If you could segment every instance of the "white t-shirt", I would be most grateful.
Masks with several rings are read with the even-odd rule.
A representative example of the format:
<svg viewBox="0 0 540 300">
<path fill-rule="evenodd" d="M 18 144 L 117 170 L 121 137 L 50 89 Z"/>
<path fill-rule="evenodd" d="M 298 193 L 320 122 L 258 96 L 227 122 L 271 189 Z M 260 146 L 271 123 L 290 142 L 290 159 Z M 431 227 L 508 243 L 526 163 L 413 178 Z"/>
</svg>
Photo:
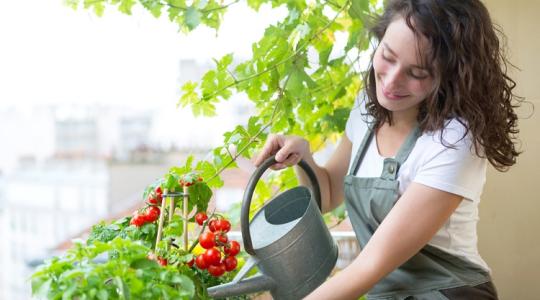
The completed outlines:
<svg viewBox="0 0 540 300">
<path fill-rule="evenodd" d="M 401 196 L 410 184 L 414 182 L 462 196 L 464 199 L 449 219 L 435 235 L 428 244 L 470 261 L 490 272 L 489 268 L 479 254 L 477 247 L 477 238 L 478 206 L 486 177 L 487 160 L 476 155 L 471 147 L 471 139 L 470 134 L 462 139 L 465 129 L 463 125 L 456 120 L 452 120 L 447 123 L 446 128 L 443 132 L 443 139 L 446 145 L 453 145 L 455 149 L 446 147 L 440 140 L 440 131 L 422 134 L 418 139 L 408 158 L 399 169 L 398 179 L 399 183 L 399 196 Z M 366 117 L 361 114 L 365 111 L 365 103 L 357 101 L 350 114 L 346 127 L 346 133 L 352 144 L 351 160 L 349 169 L 367 130 Z M 369 145 L 358 171 L 355 175 L 359 177 L 381 177 L 384 158 L 378 152 L 375 134 Z"/>
</svg>

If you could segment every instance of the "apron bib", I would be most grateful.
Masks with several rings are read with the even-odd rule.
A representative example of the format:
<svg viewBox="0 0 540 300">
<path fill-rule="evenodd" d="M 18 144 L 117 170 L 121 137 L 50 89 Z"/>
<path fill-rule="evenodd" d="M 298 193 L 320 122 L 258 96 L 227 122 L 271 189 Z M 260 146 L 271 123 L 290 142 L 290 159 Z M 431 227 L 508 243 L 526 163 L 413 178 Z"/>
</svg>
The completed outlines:
<svg viewBox="0 0 540 300">
<path fill-rule="evenodd" d="M 367 295 L 367 299 L 393 299 L 397 300 L 414 299 L 420 300 L 443 299 L 448 299 L 440 290 L 462 287 L 479 285 L 490 281 L 489 273 L 480 267 L 466 260 L 447 253 L 430 245 L 426 245 L 415 255 L 384 278 L 373 287 Z M 381 177 L 362 178 L 355 176 L 374 134 L 373 130 L 369 128 L 359 148 L 349 172 L 344 181 L 345 201 L 349 217 L 360 245 L 363 248 L 391 209 L 398 198 L 399 183 L 397 179 L 400 166 L 404 163 L 412 150 L 421 133 L 417 125 L 400 148 L 395 158 L 385 158 Z"/>
</svg>

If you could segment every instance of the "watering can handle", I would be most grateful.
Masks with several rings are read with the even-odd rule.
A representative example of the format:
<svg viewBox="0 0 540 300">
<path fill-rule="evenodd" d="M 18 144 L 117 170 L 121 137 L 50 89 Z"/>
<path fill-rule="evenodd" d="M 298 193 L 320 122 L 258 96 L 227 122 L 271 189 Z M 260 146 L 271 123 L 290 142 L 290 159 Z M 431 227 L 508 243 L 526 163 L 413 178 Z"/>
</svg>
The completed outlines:
<svg viewBox="0 0 540 300">
<path fill-rule="evenodd" d="M 244 194 L 240 217 L 241 223 L 241 232 L 242 234 L 244 247 L 247 253 L 251 255 L 255 255 L 252 242 L 249 226 L 249 214 L 252 197 L 257 183 L 260 178 L 266 170 L 269 167 L 277 163 L 274 155 L 267 159 L 255 170 L 250 179 Z M 298 164 L 305 172 L 311 181 L 313 190 L 314 197 L 319 208 L 322 212 L 321 201 L 320 188 L 315 174 L 311 167 L 304 160 L 300 160 Z"/>
</svg>

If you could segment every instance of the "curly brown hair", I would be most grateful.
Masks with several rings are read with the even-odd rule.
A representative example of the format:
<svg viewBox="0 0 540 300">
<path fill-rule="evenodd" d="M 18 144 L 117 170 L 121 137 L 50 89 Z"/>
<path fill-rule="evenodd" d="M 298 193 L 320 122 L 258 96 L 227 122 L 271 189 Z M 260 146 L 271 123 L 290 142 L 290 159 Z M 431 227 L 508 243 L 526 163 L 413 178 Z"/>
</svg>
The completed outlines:
<svg viewBox="0 0 540 300">
<path fill-rule="evenodd" d="M 418 121 L 423 132 L 441 130 L 441 140 L 446 122 L 453 117 L 463 124 L 466 129 L 464 137 L 471 132 L 475 152 L 478 156 L 486 157 L 498 171 L 505 171 L 516 162 L 516 157 L 521 153 L 516 150 L 515 143 L 518 133 L 516 108 L 524 100 L 513 93 L 516 84 L 507 74 L 508 63 L 499 39 L 505 40 L 504 34 L 492 22 L 487 9 L 479 0 L 452 1 L 448 0 L 390 0 L 386 5 L 384 13 L 376 19 L 369 31 L 380 43 L 389 25 L 396 17 L 403 17 L 408 25 L 415 34 L 425 36 L 430 43 L 431 51 L 422 57 L 426 66 L 433 66 L 432 71 L 436 85 L 434 91 L 420 106 Z M 382 107 L 377 100 L 373 64 L 364 77 L 367 100 L 367 111 L 373 118 L 376 127 L 385 122 L 392 124 L 392 117 L 389 111 Z"/>
</svg>

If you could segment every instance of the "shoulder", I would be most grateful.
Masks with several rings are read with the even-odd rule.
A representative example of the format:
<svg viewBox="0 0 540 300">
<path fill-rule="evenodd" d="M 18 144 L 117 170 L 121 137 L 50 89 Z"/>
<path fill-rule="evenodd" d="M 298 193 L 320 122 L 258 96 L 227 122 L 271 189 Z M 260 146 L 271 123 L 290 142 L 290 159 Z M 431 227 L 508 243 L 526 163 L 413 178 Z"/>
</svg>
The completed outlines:
<svg viewBox="0 0 540 300">
<path fill-rule="evenodd" d="M 472 144 L 472 136 L 468 130 L 468 125 L 465 121 L 455 118 L 446 121 L 444 127 L 438 130 L 424 133 L 422 137 L 426 142 L 430 142 L 436 145 L 446 146 L 450 146 L 450 148 L 463 147 L 467 146 L 469 148 Z"/>
<path fill-rule="evenodd" d="M 442 154 L 460 157 L 466 157 L 471 159 L 476 158 L 481 158 L 483 153 L 481 148 L 478 149 L 478 154 L 475 148 L 473 136 L 468 127 L 468 125 L 465 121 L 453 118 L 446 121 L 444 127 L 438 130 L 428 132 L 424 132 L 418 140 L 417 144 L 419 147 L 425 161 L 438 156 Z"/>
<path fill-rule="evenodd" d="M 432 187 L 449 192 L 460 195 L 467 199 L 475 200 L 479 200 L 480 195 L 485 181 L 486 165 L 486 159 L 478 155 L 472 145 L 472 135 L 467 129 L 467 124 L 456 119 L 448 121 L 443 129 L 432 132 L 424 133 L 418 140 L 415 149 L 414 181 Z"/>
</svg>

